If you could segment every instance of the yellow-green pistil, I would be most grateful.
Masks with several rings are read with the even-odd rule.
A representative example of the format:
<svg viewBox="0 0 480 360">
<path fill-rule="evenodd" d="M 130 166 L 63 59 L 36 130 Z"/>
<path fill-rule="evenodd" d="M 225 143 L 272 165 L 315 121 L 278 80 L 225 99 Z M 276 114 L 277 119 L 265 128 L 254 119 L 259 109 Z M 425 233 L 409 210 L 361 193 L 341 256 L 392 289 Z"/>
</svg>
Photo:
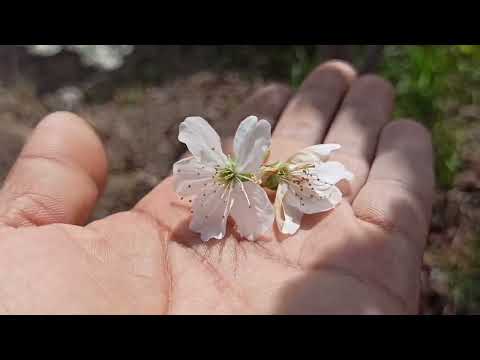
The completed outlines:
<svg viewBox="0 0 480 360">
<path fill-rule="evenodd" d="M 291 182 L 300 184 L 301 183 L 308 180 L 303 177 L 297 175 L 298 172 L 300 172 L 307 176 L 308 169 L 313 168 L 315 165 L 307 164 L 303 164 L 298 166 L 292 167 L 288 165 L 290 164 L 279 162 L 277 162 L 272 164 L 263 166 L 262 181 L 262 186 L 272 190 L 276 191 L 280 182 L 292 183 Z"/>
<path fill-rule="evenodd" d="M 221 168 L 218 165 L 216 168 L 216 172 L 214 176 L 215 181 L 221 185 L 228 186 L 238 182 L 255 181 L 255 177 L 254 174 L 248 173 L 242 173 L 238 171 L 237 166 L 235 160 L 229 157 L 225 167 Z"/>
</svg>

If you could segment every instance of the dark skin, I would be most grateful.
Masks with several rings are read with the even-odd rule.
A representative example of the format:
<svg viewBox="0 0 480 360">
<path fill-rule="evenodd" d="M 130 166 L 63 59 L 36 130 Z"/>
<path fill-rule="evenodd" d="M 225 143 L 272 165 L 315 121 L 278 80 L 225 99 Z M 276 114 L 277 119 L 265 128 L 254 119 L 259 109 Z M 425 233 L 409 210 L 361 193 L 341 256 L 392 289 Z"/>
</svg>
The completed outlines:
<svg viewBox="0 0 480 360">
<path fill-rule="evenodd" d="M 318 67 L 295 94 L 285 86 L 272 85 L 254 94 L 228 121 L 240 122 L 246 115 L 256 115 L 275 123 L 270 161 L 285 160 L 296 151 L 316 143 L 337 143 L 343 146 L 332 158 L 343 163 L 356 175 L 341 205 L 329 213 L 305 216 L 299 233 L 289 237 L 281 235 L 274 225 L 272 232 L 254 242 L 241 239 L 230 220 L 226 239 L 203 242 L 188 229 L 190 215 L 188 205 L 173 192 L 172 178 L 165 179 L 132 209 L 86 224 L 89 215 L 106 182 L 107 162 L 103 146 L 93 130 L 85 121 L 70 113 L 53 113 L 41 121 L 28 141 L 0 191 L 0 313 L 23 314 L 297 314 L 414 314 L 418 312 L 421 261 L 429 224 L 433 191 L 432 148 L 429 132 L 413 121 L 391 121 L 394 98 L 392 86 L 381 78 L 370 75 L 358 77 L 350 65 L 333 60 Z M 225 151 L 229 152 L 231 140 L 225 139 Z"/>
</svg>

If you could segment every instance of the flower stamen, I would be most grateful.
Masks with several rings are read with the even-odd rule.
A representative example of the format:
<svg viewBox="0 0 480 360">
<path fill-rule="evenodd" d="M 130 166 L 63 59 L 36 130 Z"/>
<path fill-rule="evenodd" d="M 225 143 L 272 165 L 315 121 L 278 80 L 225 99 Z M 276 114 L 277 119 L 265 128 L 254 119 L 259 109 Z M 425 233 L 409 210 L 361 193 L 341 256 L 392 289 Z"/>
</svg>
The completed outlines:
<svg viewBox="0 0 480 360">
<path fill-rule="evenodd" d="M 250 207 L 251 209 L 251 205 L 247 192 L 245 190 L 243 183 L 240 181 L 241 190 L 245 197 L 247 201 L 249 209 Z"/>
</svg>

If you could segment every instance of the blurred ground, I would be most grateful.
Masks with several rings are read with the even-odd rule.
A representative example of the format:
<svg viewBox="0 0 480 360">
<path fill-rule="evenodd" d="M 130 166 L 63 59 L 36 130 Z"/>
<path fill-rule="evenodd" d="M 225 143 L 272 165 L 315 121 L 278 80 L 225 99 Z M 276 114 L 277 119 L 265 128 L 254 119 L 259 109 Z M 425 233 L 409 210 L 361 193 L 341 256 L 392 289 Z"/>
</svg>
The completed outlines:
<svg viewBox="0 0 480 360">
<path fill-rule="evenodd" d="M 267 81 L 290 82 L 290 64 L 295 58 L 295 47 L 211 46 L 136 46 L 133 54 L 126 57 L 123 65 L 115 71 L 106 71 L 84 64 L 79 56 L 71 51 L 63 51 L 53 56 L 34 56 L 23 47 L 13 46 L 0 46 L 0 140 L 6 150 L 0 154 L 0 181 L 4 177 L 32 128 L 47 113 L 58 110 L 67 110 L 75 112 L 92 123 L 101 135 L 109 155 L 110 169 L 108 186 L 94 214 L 94 218 L 129 208 L 165 176 L 184 148 L 177 140 L 177 125 L 188 115 L 203 115 L 221 135 L 232 135 L 235 129 L 225 121 L 227 114 Z M 327 46 L 314 50 L 323 52 L 325 57 L 337 56 L 349 56 L 352 50 Z"/>
<path fill-rule="evenodd" d="M 480 277 L 478 277 L 478 235 L 480 231 L 480 155 L 479 151 L 480 135 L 480 107 L 470 105 L 459 107 L 458 112 L 450 120 L 455 128 L 464 134 L 464 143 L 460 152 L 461 159 L 464 164 L 461 170 L 455 175 L 453 187 L 449 191 L 438 189 L 434 205 L 430 233 L 424 258 L 424 265 L 422 274 L 423 291 L 422 295 L 423 313 L 428 314 L 458 314 L 479 313 L 478 305 L 480 298 Z M 448 267 L 441 265 L 448 260 Z"/>
<path fill-rule="evenodd" d="M 167 83 L 161 87 L 156 87 L 123 89 L 114 93 L 111 101 L 103 104 L 85 104 L 80 101 L 72 107 L 61 93 L 51 94 L 38 99 L 26 90 L 7 91 L 0 89 L 0 141 L 5 149 L 0 154 L 0 180 L 2 180 L 21 148 L 32 128 L 43 116 L 52 111 L 70 109 L 92 123 L 98 131 L 105 145 L 109 159 L 110 171 L 107 188 L 93 215 L 94 219 L 108 214 L 128 209 L 163 178 L 168 175 L 173 163 L 184 150 L 184 146 L 177 141 L 178 131 L 177 126 L 187 116 L 200 114 L 209 120 L 219 133 L 230 134 L 234 131 L 233 126 L 223 121 L 231 110 L 263 83 L 260 79 L 250 82 L 242 81 L 237 75 L 228 73 L 220 75 L 205 72 L 201 72 L 186 78 Z"/>
<path fill-rule="evenodd" d="M 71 110 L 88 120 L 96 127 L 106 146 L 110 163 L 110 173 L 107 188 L 92 217 L 97 218 L 129 208 L 170 172 L 172 164 L 185 149 L 177 140 L 177 124 L 189 115 L 201 115 L 209 120 L 221 135 L 234 133 L 233 126 L 225 121 L 229 113 L 260 86 L 274 80 L 291 84 L 292 76 L 288 64 L 292 51 L 273 47 L 259 50 L 253 47 L 232 48 L 228 47 L 177 46 L 139 47 L 120 69 L 112 72 L 99 71 L 83 65 L 74 53 L 65 52 L 49 57 L 32 56 L 20 47 L 0 46 L 0 141 L 3 150 L 0 154 L 0 182 L 4 178 L 31 130 L 44 115 L 57 110 Z M 456 177 L 453 189 L 446 191 L 438 190 L 422 278 L 422 313 L 427 314 L 448 314 L 469 311 L 456 307 L 449 292 L 448 281 L 433 260 L 439 253 L 445 254 L 464 247 L 466 239 L 476 232 L 480 222 L 480 156 L 478 144 L 480 140 L 480 109 L 473 106 L 460 106 L 454 118 L 457 126 L 467 134 L 462 156 L 466 166 Z M 359 50 L 344 46 L 321 49 L 325 58 L 334 57 L 354 59 Z M 366 66 L 374 66 L 376 59 L 370 59 Z"/>
</svg>

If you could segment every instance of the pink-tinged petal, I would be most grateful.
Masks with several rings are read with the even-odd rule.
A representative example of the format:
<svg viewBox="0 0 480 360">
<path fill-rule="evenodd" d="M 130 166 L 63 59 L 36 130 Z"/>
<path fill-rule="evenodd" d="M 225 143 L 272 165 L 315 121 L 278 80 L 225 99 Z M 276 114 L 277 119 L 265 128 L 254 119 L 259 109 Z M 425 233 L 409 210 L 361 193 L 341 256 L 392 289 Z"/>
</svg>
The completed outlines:
<svg viewBox="0 0 480 360">
<path fill-rule="evenodd" d="M 288 190 L 288 185 L 285 183 L 280 183 L 277 188 L 275 197 L 274 206 L 275 216 L 275 220 L 280 231 L 282 230 L 284 221 L 283 204 L 283 200 Z"/>
<path fill-rule="evenodd" d="M 227 190 L 225 192 L 225 187 L 217 185 L 213 183 L 201 192 L 194 200 L 192 209 L 193 211 L 192 219 L 190 225 L 190 229 L 195 232 L 200 233 L 201 241 L 207 241 L 213 238 L 218 239 L 224 238 L 226 234 L 226 227 L 227 219 L 231 209 L 232 201 Z"/>
<path fill-rule="evenodd" d="M 293 164 L 302 163 L 310 163 L 312 164 L 318 162 L 322 162 L 327 161 L 333 151 L 335 151 L 341 148 L 341 146 L 337 144 L 321 144 L 317 145 L 314 145 L 306 148 L 292 156 L 288 161 Z"/>
<path fill-rule="evenodd" d="M 284 215 L 284 219 L 283 226 L 280 231 L 285 234 L 293 235 L 297 232 L 300 227 L 303 214 L 301 211 L 296 208 L 285 202 L 284 201 L 283 207 Z"/>
<path fill-rule="evenodd" d="M 277 189 L 275 201 L 274 205 L 275 211 L 275 218 L 277 225 L 278 229 L 283 233 L 292 235 L 296 233 L 300 227 L 302 217 L 302 213 L 297 209 L 289 204 L 285 200 L 285 196 L 288 191 L 288 185 L 285 183 L 281 183 Z"/>
<path fill-rule="evenodd" d="M 339 188 L 335 186 L 332 186 L 327 195 L 327 198 L 330 203 L 335 207 L 342 201 L 343 195 Z"/>
<path fill-rule="evenodd" d="M 315 177 L 319 178 L 323 182 L 334 185 L 343 180 L 347 180 L 349 181 L 353 180 L 353 174 L 346 169 L 344 165 L 338 162 L 330 161 L 328 162 L 320 163 L 316 163 L 314 168 L 310 169 L 310 173 Z"/>
<path fill-rule="evenodd" d="M 203 188 L 213 181 L 215 170 L 214 168 L 202 163 L 193 157 L 190 157 L 176 162 L 173 166 L 173 173 L 175 176 L 175 191 L 181 196 L 190 196 L 198 194 L 201 190 Z"/>
<path fill-rule="evenodd" d="M 301 212 L 305 214 L 313 214 L 332 210 L 335 206 L 329 201 L 328 196 L 330 192 L 330 189 L 320 192 L 315 191 L 310 188 L 296 188 L 290 188 L 285 196 L 284 201 Z"/>
<path fill-rule="evenodd" d="M 261 235 L 271 230 L 274 219 L 274 209 L 265 191 L 257 184 L 250 182 L 244 182 L 243 186 L 248 199 L 243 192 L 240 184 L 236 184 L 232 192 L 233 204 L 231 214 L 236 224 L 238 232 L 246 239 L 253 241 Z"/>
<path fill-rule="evenodd" d="M 265 120 L 260 120 L 260 122 L 256 116 L 250 116 L 241 122 L 236 132 L 234 139 L 234 153 L 238 166 L 238 171 L 245 173 L 252 173 L 257 174 L 271 145 L 271 127 L 269 122 Z"/>
<path fill-rule="evenodd" d="M 213 128 L 202 117 L 188 117 L 180 124 L 178 140 L 187 145 L 187 147 L 194 157 L 201 162 L 210 164 L 221 165 L 225 164 L 227 159 L 222 150 L 219 136 Z"/>
</svg>

